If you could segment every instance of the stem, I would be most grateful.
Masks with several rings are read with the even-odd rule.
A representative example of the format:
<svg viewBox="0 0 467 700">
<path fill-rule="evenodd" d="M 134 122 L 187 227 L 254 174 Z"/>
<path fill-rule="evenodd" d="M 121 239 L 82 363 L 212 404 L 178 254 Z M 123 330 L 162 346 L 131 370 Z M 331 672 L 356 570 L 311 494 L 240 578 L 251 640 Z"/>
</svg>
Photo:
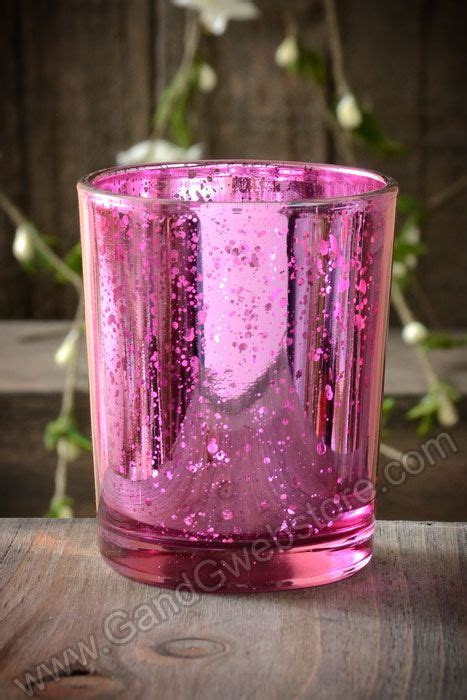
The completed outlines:
<svg viewBox="0 0 467 700">
<path fill-rule="evenodd" d="M 402 324 L 406 325 L 416 320 L 406 301 L 399 284 L 393 279 L 391 294 L 391 301 Z M 423 347 L 417 344 L 413 348 L 427 382 L 428 387 L 434 384 L 440 385 L 440 378 L 434 369 L 429 358 L 427 350 Z M 439 392 L 452 406 L 452 401 L 447 395 L 442 386 L 439 386 Z"/>
<path fill-rule="evenodd" d="M 166 98 L 161 105 L 156 117 L 154 129 L 150 139 L 156 140 L 164 135 L 173 109 L 188 87 L 191 70 L 198 48 L 201 36 L 201 27 L 197 15 L 191 13 L 186 26 L 184 46 L 184 52 L 181 63 L 172 80 L 166 88 Z"/>
<path fill-rule="evenodd" d="M 76 352 L 73 352 L 67 367 L 59 417 L 69 417 L 73 411 L 79 364 L 80 337 L 78 337 Z M 68 461 L 65 456 L 58 454 L 55 475 L 55 486 L 52 498 L 51 503 L 59 499 L 61 500 L 66 497 L 67 474 Z M 75 329 L 80 333 L 82 328 L 84 319 L 84 310 L 83 295 L 81 294 L 79 300 L 77 309 L 70 330 Z"/>
<path fill-rule="evenodd" d="M 389 459 L 397 461 L 406 466 L 410 465 L 410 458 L 404 453 L 398 449 L 384 443 L 380 443 L 380 454 Z"/>
<path fill-rule="evenodd" d="M 336 9 L 334 0 L 324 0 L 325 13 L 328 30 L 330 47 L 332 60 L 332 70 L 337 94 L 341 97 L 350 91 L 347 80 L 345 75 L 344 66 L 343 52 Z"/>
<path fill-rule="evenodd" d="M 341 97 L 350 91 L 347 79 L 345 75 L 342 45 L 339 29 L 337 14 L 334 0 L 324 0 L 326 19 L 328 30 L 330 50 L 331 50 L 331 66 L 337 95 Z M 356 162 L 356 154 L 351 136 L 342 130 L 333 112 L 328 107 L 326 98 L 321 88 L 322 95 L 325 105 L 325 120 L 333 135 L 337 149 L 348 164 Z"/>
<path fill-rule="evenodd" d="M 67 471 L 67 462 L 64 457 L 58 456 L 56 469 L 55 472 L 55 486 L 54 491 L 51 502 L 64 499 L 66 495 Z"/>
<path fill-rule="evenodd" d="M 319 110 L 322 118 L 325 125 L 332 134 L 339 157 L 346 164 L 352 164 L 356 162 L 356 157 L 351 138 L 341 128 L 333 112 L 328 106 L 323 88 L 319 85 L 315 83 L 310 83 L 315 99 L 315 103 Z"/>
<path fill-rule="evenodd" d="M 72 413 L 74 406 L 74 398 L 76 387 L 78 372 L 79 361 L 80 337 L 78 337 L 76 352 L 72 353 L 67 367 L 61 405 L 60 416 L 68 416 Z M 70 330 L 74 329 L 81 333 L 84 320 L 84 310 L 83 295 L 80 295 L 77 309 Z"/>
<path fill-rule="evenodd" d="M 53 268 L 63 276 L 67 281 L 73 285 L 78 294 L 78 306 L 70 330 L 75 329 L 80 333 L 83 326 L 84 315 L 83 290 L 82 279 L 68 265 L 59 258 L 49 246 L 45 243 L 35 227 L 22 212 L 7 196 L 4 192 L 0 190 L 0 206 L 16 227 L 23 226 L 28 227 L 28 232 L 31 237 L 35 249 L 40 252 Z M 60 411 L 60 417 L 70 416 L 74 407 L 74 401 L 77 379 L 79 359 L 80 340 L 78 336 L 77 350 L 71 356 L 67 367 Z M 62 500 L 66 496 L 67 474 L 68 461 L 63 455 L 57 454 L 57 462 L 55 472 L 55 485 L 51 503 L 58 500 Z"/>
<path fill-rule="evenodd" d="M 34 246 L 43 256 L 54 269 L 64 277 L 67 281 L 73 285 L 79 295 L 82 293 L 82 282 L 81 277 L 70 268 L 44 241 L 36 229 L 21 211 L 7 196 L 4 192 L 0 190 L 0 207 L 7 215 L 16 227 L 22 226 L 26 226 Z"/>
<path fill-rule="evenodd" d="M 467 189 L 467 175 L 463 175 L 457 180 L 436 194 L 429 198 L 426 204 L 426 208 L 429 212 L 435 210 L 443 206 L 459 195 L 463 190 Z"/>
</svg>

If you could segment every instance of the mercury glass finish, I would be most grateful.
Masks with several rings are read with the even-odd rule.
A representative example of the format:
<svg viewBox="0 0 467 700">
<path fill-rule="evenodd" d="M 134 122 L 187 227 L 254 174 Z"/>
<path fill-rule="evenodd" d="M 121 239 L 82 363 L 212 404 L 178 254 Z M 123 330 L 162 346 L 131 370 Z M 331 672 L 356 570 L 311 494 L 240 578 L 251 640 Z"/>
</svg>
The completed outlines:
<svg viewBox="0 0 467 700">
<path fill-rule="evenodd" d="M 341 579 L 364 566 L 371 557 L 374 522 L 374 484 L 378 447 L 396 190 L 394 181 L 373 172 L 329 165 L 245 161 L 207 162 L 108 169 L 85 177 L 79 184 L 93 437 L 101 553 L 113 568 L 134 579 L 163 586 L 218 592 L 239 592 L 310 586 Z"/>
</svg>

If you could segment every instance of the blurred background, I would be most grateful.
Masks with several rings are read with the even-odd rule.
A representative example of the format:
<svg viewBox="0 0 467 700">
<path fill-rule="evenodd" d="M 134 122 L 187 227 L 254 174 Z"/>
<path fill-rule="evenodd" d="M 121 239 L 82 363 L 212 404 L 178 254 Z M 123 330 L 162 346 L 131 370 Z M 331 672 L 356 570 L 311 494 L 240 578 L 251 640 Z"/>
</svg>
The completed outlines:
<svg viewBox="0 0 467 700">
<path fill-rule="evenodd" d="M 467 203 L 467 109 L 465 37 L 467 33 L 467 5 L 453 0 L 421 0 L 378 3 L 370 0 L 92 0 L 3 0 L 0 46 L 3 97 L 0 113 L 0 334 L 0 470 L 3 489 L 0 516 L 93 516 L 94 503 L 87 388 L 79 298 L 80 257 L 76 181 L 88 172 L 117 163 L 194 158 L 251 158 L 351 163 L 380 170 L 398 179 L 401 189 L 395 256 L 390 342 L 388 355 L 379 505 L 380 518 L 465 520 L 466 399 Z M 405 469 L 403 455 L 442 433 L 450 435 L 443 452 L 421 470 Z M 392 459 L 399 467 L 384 468 Z"/>
</svg>

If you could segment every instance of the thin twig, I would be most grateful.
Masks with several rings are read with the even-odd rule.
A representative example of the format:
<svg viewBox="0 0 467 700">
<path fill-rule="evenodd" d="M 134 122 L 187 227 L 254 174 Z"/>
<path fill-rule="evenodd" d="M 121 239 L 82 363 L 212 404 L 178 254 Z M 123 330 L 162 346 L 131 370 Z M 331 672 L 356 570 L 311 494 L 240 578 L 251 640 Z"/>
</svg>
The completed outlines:
<svg viewBox="0 0 467 700">
<path fill-rule="evenodd" d="M 344 62 L 342 44 L 340 34 L 337 14 L 334 0 L 324 0 L 325 13 L 329 37 L 329 42 L 332 59 L 331 63 L 337 95 L 341 97 L 348 92 L 350 92 L 344 69 Z"/>
<path fill-rule="evenodd" d="M 198 48 L 201 36 L 201 28 L 200 23 L 196 14 L 190 12 L 186 27 L 184 46 L 184 53 L 179 67 L 167 89 L 168 91 L 167 99 L 163 104 L 157 117 L 151 137 L 153 140 L 164 136 L 171 114 L 178 101 L 187 89 L 189 83 L 191 70 Z"/>
<path fill-rule="evenodd" d="M 331 54 L 331 66 L 337 95 L 341 97 L 345 94 L 350 91 L 347 80 L 345 75 L 343 53 L 336 9 L 334 0 L 324 0 L 325 11 Z M 340 126 L 333 112 L 329 109 L 324 91 L 320 88 L 325 105 L 325 120 L 334 137 L 335 143 L 341 157 L 345 158 L 346 164 L 353 164 L 356 160 L 356 155 L 351 135 L 344 132 Z"/>
<path fill-rule="evenodd" d="M 340 159 L 345 164 L 355 164 L 356 157 L 352 142 L 351 137 L 342 130 L 335 116 L 328 105 L 323 88 L 316 83 L 310 83 L 311 89 L 315 99 L 315 104 L 320 112 L 323 122 L 334 138 L 335 145 Z"/>
<path fill-rule="evenodd" d="M 439 385 L 439 391 L 450 404 L 453 404 L 440 384 L 440 378 L 434 369 L 428 356 L 427 349 L 418 344 L 411 347 L 415 353 L 426 380 L 428 387 L 434 384 Z M 412 322 L 417 321 L 406 301 L 400 286 L 397 281 L 393 280 L 391 292 L 391 301 L 402 324 L 406 325 Z"/>
<path fill-rule="evenodd" d="M 79 361 L 80 337 L 83 326 L 84 318 L 83 287 L 81 277 L 76 273 L 64 262 L 60 259 L 44 241 L 35 227 L 22 212 L 7 196 L 4 192 L 0 190 L 0 206 L 10 219 L 15 227 L 26 226 L 34 247 L 63 278 L 73 285 L 78 294 L 78 306 L 70 330 L 75 330 L 78 334 L 76 350 L 72 352 L 67 365 L 60 412 L 59 417 L 64 418 L 70 417 L 73 412 Z M 57 462 L 55 471 L 54 488 L 51 504 L 61 501 L 65 498 L 66 494 L 68 460 L 65 454 L 57 450 Z"/>
<path fill-rule="evenodd" d="M 431 212 L 447 204 L 456 197 L 463 191 L 467 189 L 467 175 L 463 175 L 458 179 L 442 190 L 428 198 L 425 209 Z"/>
<path fill-rule="evenodd" d="M 80 295 L 77 309 L 69 332 L 75 330 L 79 333 L 76 346 L 77 350 L 71 354 L 70 360 L 67 366 L 60 413 L 60 417 L 68 416 L 72 413 L 74 406 L 74 402 L 79 364 L 79 351 L 81 339 L 81 333 L 84 323 L 84 306 L 83 295 Z"/>
<path fill-rule="evenodd" d="M 23 226 L 27 227 L 33 245 L 36 249 L 60 275 L 73 285 L 79 295 L 82 293 L 82 282 L 81 277 L 64 262 L 45 242 L 35 228 L 23 213 L 7 196 L 4 192 L 0 190 L 0 207 L 7 215 L 16 227 Z"/>
</svg>

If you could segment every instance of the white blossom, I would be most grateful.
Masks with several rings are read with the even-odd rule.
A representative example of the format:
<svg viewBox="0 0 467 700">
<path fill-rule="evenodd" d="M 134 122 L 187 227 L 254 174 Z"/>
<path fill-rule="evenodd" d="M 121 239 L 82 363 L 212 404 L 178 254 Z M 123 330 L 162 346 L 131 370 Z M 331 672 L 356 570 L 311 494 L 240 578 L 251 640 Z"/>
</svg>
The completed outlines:
<svg viewBox="0 0 467 700">
<path fill-rule="evenodd" d="M 56 447 L 58 456 L 68 462 L 76 460 L 80 454 L 80 450 L 78 446 L 65 437 L 61 437 L 58 441 Z"/>
<path fill-rule="evenodd" d="M 407 268 L 411 270 L 416 268 L 418 264 L 418 260 L 416 255 L 412 253 L 410 253 L 405 256 L 404 261 L 405 264 Z"/>
<path fill-rule="evenodd" d="M 203 148 L 202 144 L 195 144 L 186 149 L 168 141 L 161 139 L 149 139 L 136 144 L 127 150 L 117 153 L 116 160 L 119 165 L 129 165 L 160 162 L 189 161 L 193 161 L 197 160 L 202 156 Z"/>
<path fill-rule="evenodd" d="M 299 54 L 297 42 L 295 36 L 291 35 L 287 35 L 278 47 L 275 53 L 275 61 L 277 65 L 283 68 L 286 68 L 293 65 L 298 60 Z"/>
<path fill-rule="evenodd" d="M 437 413 L 437 418 L 439 423 L 444 427 L 453 427 L 458 423 L 459 417 L 458 413 L 454 405 L 451 400 L 441 395 L 439 407 Z"/>
<path fill-rule="evenodd" d="M 227 25 L 230 20 L 247 20 L 255 18 L 259 13 L 258 9 L 251 0 L 173 0 L 174 4 L 181 7 L 186 7 L 199 12 L 201 22 L 209 32 L 216 35 L 220 35 L 225 32 Z"/>
<path fill-rule="evenodd" d="M 77 350 L 77 345 L 80 334 L 78 328 L 72 328 L 66 336 L 56 352 L 54 357 L 56 365 L 63 367 L 70 363 L 74 356 Z"/>
<path fill-rule="evenodd" d="M 394 261 L 392 267 L 392 272 L 394 279 L 398 280 L 402 279 L 406 276 L 407 272 L 407 269 L 403 262 L 398 261 Z"/>
<path fill-rule="evenodd" d="M 411 321 L 404 326 L 402 330 L 402 337 L 405 343 L 409 345 L 415 345 L 420 343 L 424 341 L 428 336 L 428 331 L 425 325 L 418 321 Z"/>
<path fill-rule="evenodd" d="M 21 224 L 16 230 L 15 236 L 12 247 L 13 253 L 17 260 L 22 263 L 29 263 L 34 257 L 34 244 L 27 224 Z"/>
<path fill-rule="evenodd" d="M 336 115 L 339 125 L 345 130 L 352 130 L 358 127 L 361 123 L 363 117 L 355 97 L 352 93 L 348 92 L 339 99 L 336 109 Z"/>
<path fill-rule="evenodd" d="M 420 242 L 420 229 L 418 225 L 413 224 L 407 228 L 404 233 L 404 240 L 408 243 L 415 245 Z"/>
<path fill-rule="evenodd" d="M 212 91 L 216 87 L 217 83 L 217 77 L 216 73 L 212 67 L 208 63 L 204 63 L 200 66 L 198 80 L 199 89 L 204 93 L 208 93 Z"/>
</svg>

